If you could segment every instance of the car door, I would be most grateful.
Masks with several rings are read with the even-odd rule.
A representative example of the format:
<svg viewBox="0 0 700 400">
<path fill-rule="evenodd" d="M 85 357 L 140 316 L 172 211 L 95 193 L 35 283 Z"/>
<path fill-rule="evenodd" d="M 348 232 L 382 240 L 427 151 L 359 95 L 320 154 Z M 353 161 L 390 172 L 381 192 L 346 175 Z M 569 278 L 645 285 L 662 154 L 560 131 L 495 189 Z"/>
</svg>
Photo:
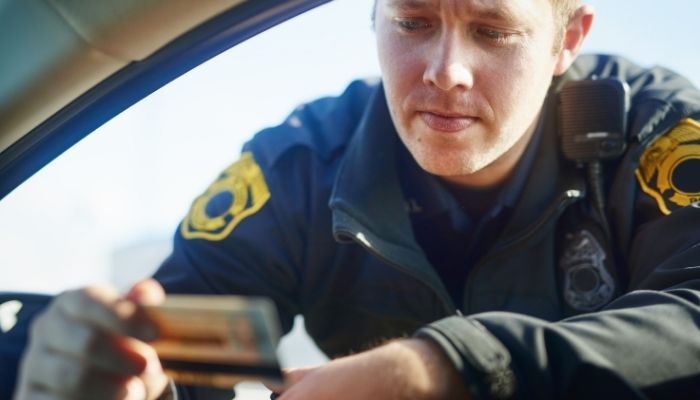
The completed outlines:
<svg viewBox="0 0 700 400">
<path fill-rule="evenodd" d="M 70 10 L 59 11 L 50 7 L 53 3 L 16 1 L 3 4 L 0 8 L 2 38 L 33 36 L 24 42 L 0 39 L 0 48 L 7 56 L 2 60 L 3 71 L 14 71 L 2 76 L 3 101 L 0 114 L 3 149 L 0 155 L 0 183 L 4 220 L 17 227 L 27 225 L 16 217 L 17 207 L 46 211 L 43 220 L 31 222 L 36 228 L 35 232 L 21 235 L 17 232 L 2 237 L 7 256 L 10 248 L 22 249 L 13 258 L 12 266 L 6 262 L 3 267 L 7 277 L 1 289 L 0 310 L 4 328 L 0 335 L 0 377 L 0 398 L 8 398 L 15 379 L 17 360 L 25 344 L 28 324 L 33 316 L 42 309 L 54 293 L 94 279 L 92 264 L 95 259 L 84 255 L 90 252 L 70 244 L 71 239 L 83 236 L 96 236 L 86 232 L 70 233 L 80 229 L 80 215 L 73 219 L 64 220 L 53 240 L 48 243 L 38 240 L 51 223 L 51 214 L 56 215 L 65 203 L 58 199 L 61 191 L 72 191 L 81 186 L 101 186 L 100 182 L 111 181 L 106 187 L 120 185 L 106 175 L 104 165 L 110 162 L 120 169 L 125 165 L 144 161 L 143 169 L 154 170 L 169 169 L 142 149 L 154 152 L 162 151 L 163 146 L 152 143 L 161 140 L 166 143 L 176 139 L 178 134 L 171 132 L 148 132 L 128 138 L 126 131 L 133 130 L 132 122 L 121 112 L 184 73 L 246 39 L 291 17 L 326 1 L 281 1 L 229 2 L 228 8 L 214 9 L 215 13 L 184 29 L 174 30 L 169 38 L 161 37 L 162 46 L 149 49 L 139 48 L 129 55 L 130 48 L 103 50 L 128 60 L 122 63 L 108 62 L 106 67 L 96 67 L 94 59 L 84 67 L 78 65 L 67 67 L 74 53 L 81 53 L 85 43 L 71 43 L 87 40 L 84 36 L 97 35 L 96 46 L 109 46 L 110 41 L 133 41 L 139 38 L 132 35 L 124 39 L 102 38 L 99 25 L 80 28 L 80 17 L 94 21 L 101 10 L 72 10 L 80 15 L 73 15 Z M 263 126 L 253 127 L 239 118 L 248 110 L 233 115 L 239 119 L 234 123 L 228 121 L 227 133 L 238 130 L 225 145 L 211 145 L 201 161 L 185 155 L 192 162 L 180 176 L 186 173 L 195 176 L 201 173 L 187 195 L 182 196 L 177 218 L 168 218 L 167 231 L 174 231 L 179 218 L 186 212 L 190 199 L 199 191 L 203 190 L 220 167 L 235 158 L 243 138 Z M 127 244 L 113 251 L 117 264 L 134 264 L 128 260 L 138 259 L 141 265 L 152 264 L 151 269 L 157 265 L 155 257 L 148 258 L 153 249 L 140 253 L 143 243 L 141 239 L 138 245 Z M 63 265 L 54 257 L 51 263 L 44 262 L 42 272 L 20 278 L 33 256 L 41 253 L 69 255 L 71 261 L 83 265 L 74 271 L 70 265 Z M 306 96 L 316 96 L 320 93 L 297 93 L 296 97 L 271 92 L 274 99 L 285 98 L 288 103 L 278 105 L 285 113 Z M 109 221 L 120 219 L 113 206 L 94 213 L 105 231 L 112 227 Z M 195 130 L 206 129 L 207 124 L 198 121 L 194 117 L 190 132 L 181 133 L 179 138 L 188 137 L 205 143 L 209 137 Z M 265 52 L 253 49 L 238 55 L 250 61 L 266 62 Z M 97 196 L 95 203 L 109 206 L 119 192 L 112 190 L 106 194 L 88 195 Z M 120 12 L 137 14 L 144 12 L 136 2 L 118 2 L 126 8 Z M 174 2 L 152 2 L 154 9 L 144 10 L 150 15 L 158 15 L 157 7 L 165 7 L 170 14 Z M 65 55 L 51 53 L 42 59 L 42 52 L 66 43 Z M 190 104 L 189 109 L 195 109 L 202 101 L 181 95 L 173 95 Z M 72 282 L 56 285 L 58 278 L 72 274 L 81 276 Z M 283 64 L 280 59 L 276 59 L 274 68 L 265 73 L 271 74 L 283 66 L 292 72 L 290 63 Z M 81 64 L 81 58 L 94 56 L 96 49 L 87 49 L 75 63 Z M 270 112 L 269 124 L 278 122 L 284 115 Z M 263 40 L 259 47 L 269 48 L 270 41 L 280 41 L 279 33 L 276 38 Z M 186 6 L 200 8 L 201 2 L 179 2 L 181 8 Z M 127 136 L 127 144 L 118 145 L 112 136 Z M 363 25 L 369 35 L 369 12 L 365 10 Z M 137 198 L 136 208 L 145 208 L 147 197 Z M 227 151 L 217 157 L 210 149 L 228 147 Z M 16 289 L 46 292 L 51 294 L 16 293 Z M 250 97 L 231 91 L 243 102 L 250 102 Z M 102 171 L 92 177 L 79 174 L 89 170 Z M 93 73 L 95 68 L 104 75 L 85 77 L 87 84 L 80 78 Z M 201 165 L 215 159 L 206 172 L 202 172 Z M 50 185 L 50 190 L 35 190 L 30 187 Z M 31 32 L 37 25 L 45 27 L 46 32 Z M 64 152 L 68 152 L 43 170 L 44 166 Z M 32 63 L 46 63 L 34 71 Z M 267 108 L 272 101 L 265 101 L 258 104 Z M 250 79 L 245 76 L 237 76 L 238 82 Z M 70 159 L 76 157 L 84 159 L 74 164 Z M 149 127 L 157 125 L 152 119 L 146 122 Z M 106 137 L 106 144 L 92 144 L 99 141 Z M 167 110 L 162 119 L 172 119 Z M 137 193 L 143 185 L 129 189 Z M 109 26 L 105 30 L 119 30 L 119 27 Z M 82 214 L 90 206 L 80 206 Z M 138 105 L 154 102 L 149 98 Z M 133 146 L 130 140 L 143 140 Z M 56 92 L 56 96 L 42 103 L 45 97 L 51 97 Z M 118 127 L 107 129 L 113 121 Z M 155 252 L 162 256 L 163 246 Z M 212 112 L 206 118 L 217 119 Z M 141 271 L 141 276 L 147 275 L 150 270 Z M 162 188 L 151 187 L 145 188 L 157 191 Z M 62 169 L 63 175 L 52 171 Z M 79 71 L 70 74 L 65 69 Z M 144 112 L 128 110 L 133 113 L 144 114 Z M 74 35 L 72 42 L 65 37 Z M 35 201 L 44 196 L 52 198 Z M 58 6 L 71 4 L 58 2 Z M 37 53 L 30 58 L 28 52 Z M 104 163 L 111 155 L 114 159 Z M 238 89 L 250 92 L 250 88 Z M 228 108 L 238 105 L 229 103 Z M 164 88 L 166 94 L 172 89 Z M 155 127 L 161 131 L 169 129 Z M 286 93 L 295 94 L 293 89 Z M 145 172 L 135 175 L 149 175 Z M 116 22 L 105 21 L 108 25 Z M 28 180 L 27 184 L 16 187 Z"/>
</svg>

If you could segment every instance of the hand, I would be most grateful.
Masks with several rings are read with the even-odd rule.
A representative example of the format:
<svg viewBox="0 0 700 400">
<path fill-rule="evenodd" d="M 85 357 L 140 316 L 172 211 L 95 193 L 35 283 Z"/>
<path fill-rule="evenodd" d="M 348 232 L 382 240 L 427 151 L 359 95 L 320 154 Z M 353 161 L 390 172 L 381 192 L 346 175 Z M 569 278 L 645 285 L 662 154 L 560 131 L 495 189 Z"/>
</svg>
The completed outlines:
<svg viewBox="0 0 700 400">
<path fill-rule="evenodd" d="M 283 390 L 270 389 L 277 393 L 282 393 L 278 400 L 327 399 L 341 400 L 376 399 L 464 399 L 469 398 L 465 387 L 456 371 L 439 348 L 427 340 L 412 339 L 393 342 L 366 352 L 334 360 L 328 364 L 318 367 L 294 369 L 285 371 L 288 386 Z"/>
<path fill-rule="evenodd" d="M 29 344 L 21 362 L 15 400 L 40 399 L 93 399 L 146 400 L 156 399 L 164 390 L 168 382 L 155 352 L 145 341 L 154 340 L 157 334 L 156 329 L 146 318 L 139 304 L 157 304 L 163 301 L 165 296 L 162 287 L 155 281 L 149 279 L 136 284 L 126 297 L 121 297 L 114 289 L 106 287 L 93 287 L 67 292 L 58 296 L 33 323 L 30 332 Z"/>
</svg>

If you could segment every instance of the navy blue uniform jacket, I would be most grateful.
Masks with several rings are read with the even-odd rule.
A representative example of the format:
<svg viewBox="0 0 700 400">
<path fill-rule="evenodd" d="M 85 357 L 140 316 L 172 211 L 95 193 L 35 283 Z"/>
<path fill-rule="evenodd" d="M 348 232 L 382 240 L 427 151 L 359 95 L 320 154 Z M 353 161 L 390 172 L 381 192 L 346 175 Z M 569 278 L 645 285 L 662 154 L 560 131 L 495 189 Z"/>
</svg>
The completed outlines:
<svg viewBox="0 0 700 400">
<path fill-rule="evenodd" d="M 555 80 L 543 109 L 535 155 L 512 213 L 488 249 L 472 265 L 464 283 L 461 301 L 452 298 L 416 240 L 396 164 L 401 145 L 390 118 L 380 83 L 353 82 L 340 97 L 321 99 L 298 108 L 282 125 L 258 133 L 244 148 L 244 155 L 197 200 L 175 236 L 174 250 L 155 276 L 169 292 L 270 296 L 277 303 L 284 331 L 290 330 L 294 315 L 304 314 L 307 331 L 329 357 L 366 349 L 387 339 L 415 334 L 434 341 L 443 349 L 475 396 L 485 398 L 700 398 L 700 211 L 697 204 L 699 170 L 698 128 L 684 118 L 700 117 L 700 94 L 684 79 L 662 68 L 644 69 L 616 57 L 588 56 L 580 58 L 565 76 Z M 561 156 L 557 131 L 556 92 L 566 80 L 583 78 L 616 76 L 630 85 L 629 146 L 623 157 L 603 164 L 603 182 L 612 237 L 604 235 L 592 209 L 584 171 Z"/>
</svg>

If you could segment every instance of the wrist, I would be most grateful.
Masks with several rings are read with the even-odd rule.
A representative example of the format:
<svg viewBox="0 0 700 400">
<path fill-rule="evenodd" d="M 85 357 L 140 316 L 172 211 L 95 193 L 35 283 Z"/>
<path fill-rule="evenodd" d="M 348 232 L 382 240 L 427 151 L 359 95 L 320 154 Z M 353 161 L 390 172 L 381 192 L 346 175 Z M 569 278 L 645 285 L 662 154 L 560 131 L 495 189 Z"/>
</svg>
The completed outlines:
<svg viewBox="0 0 700 400">
<path fill-rule="evenodd" d="M 449 399 L 465 399 L 469 397 L 461 377 L 438 346 L 428 340 L 422 339 L 408 339 L 392 342 L 382 347 L 391 363 L 395 375 L 398 398 L 424 399 L 428 400 Z"/>
</svg>

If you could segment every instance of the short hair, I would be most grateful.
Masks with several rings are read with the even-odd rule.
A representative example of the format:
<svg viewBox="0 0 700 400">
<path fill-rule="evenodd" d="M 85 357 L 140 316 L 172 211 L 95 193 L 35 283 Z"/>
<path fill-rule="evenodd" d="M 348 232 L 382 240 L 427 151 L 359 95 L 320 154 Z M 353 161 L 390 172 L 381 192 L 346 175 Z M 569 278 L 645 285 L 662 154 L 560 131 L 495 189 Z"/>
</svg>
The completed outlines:
<svg viewBox="0 0 700 400">
<path fill-rule="evenodd" d="M 553 9 L 556 33 L 553 51 L 558 51 L 565 31 L 570 21 L 581 4 L 581 0 L 550 0 Z"/>
</svg>

